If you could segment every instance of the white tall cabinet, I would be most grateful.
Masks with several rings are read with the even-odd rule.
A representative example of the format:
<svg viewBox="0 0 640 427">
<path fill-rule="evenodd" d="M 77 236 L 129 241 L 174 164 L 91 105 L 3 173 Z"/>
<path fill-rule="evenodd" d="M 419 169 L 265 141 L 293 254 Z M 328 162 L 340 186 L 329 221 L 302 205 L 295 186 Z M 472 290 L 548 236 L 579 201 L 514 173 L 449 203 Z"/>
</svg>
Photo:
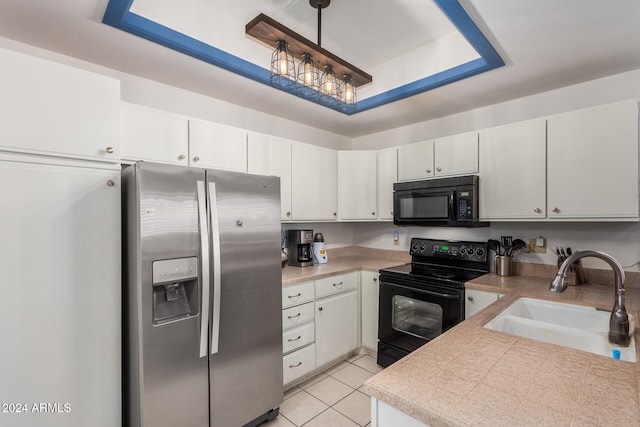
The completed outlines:
<svg viewBox="0 0 640 427">
<path fill-rule="evenodd" d="M 377 216 L 377 156 L 376 151 L 338 151 L 338 194 L 339 220 L 374 220 Z"/>
<path fill-rule="evenodd" d="M 324 221 L 337 219 L 337 151 L 328 148 L 302 143 L 294 143 L 292 147 L 292 219 L 305 221 L 310 220 Z"/>
</svg>

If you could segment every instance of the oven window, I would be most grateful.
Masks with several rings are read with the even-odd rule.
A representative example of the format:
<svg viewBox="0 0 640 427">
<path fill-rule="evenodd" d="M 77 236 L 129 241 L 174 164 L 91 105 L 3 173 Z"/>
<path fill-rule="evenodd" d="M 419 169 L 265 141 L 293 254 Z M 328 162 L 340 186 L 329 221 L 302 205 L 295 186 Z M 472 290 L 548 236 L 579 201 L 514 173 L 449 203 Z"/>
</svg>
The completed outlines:
<svg viewBox="0 0 640 427">
<path fill-rule="evenodd" d="M 449 194 L 443 194 L 429 195 L 413 194 L 409 196 L 403 196 L 399 199 L 400 205 L 400 217 L 404 219 L 446 219 L 450 216 L 448 215 L 449 203 Z"/>
<path fill-rule="evenodd" d="M 392 301 L 392 328 L 398 331 L 429 340 L 434 338 L 442 333 L 443 315 L 443 311 L 440 305 L 429 302 L 416 299 L 401 295 L 394 295 Z"/>
</svg>

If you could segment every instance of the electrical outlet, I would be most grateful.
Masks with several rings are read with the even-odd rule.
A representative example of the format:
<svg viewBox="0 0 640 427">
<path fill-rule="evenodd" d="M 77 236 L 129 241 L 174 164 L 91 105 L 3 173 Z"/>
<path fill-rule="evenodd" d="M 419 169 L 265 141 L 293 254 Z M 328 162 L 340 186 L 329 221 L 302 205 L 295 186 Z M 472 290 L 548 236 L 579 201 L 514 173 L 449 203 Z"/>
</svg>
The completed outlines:
<svg viewBox="0 0 640 427">
<path fill-rule="evenodd" d="M 546 253 L 547 251 L 546 243 L 546 239 L 541 239 L 542 241 L 542 246 L 537 246 L 537 241 L 540 239 L 534 238 L 530 238 L 528 248 L 530 253 Z"/>
</svg>

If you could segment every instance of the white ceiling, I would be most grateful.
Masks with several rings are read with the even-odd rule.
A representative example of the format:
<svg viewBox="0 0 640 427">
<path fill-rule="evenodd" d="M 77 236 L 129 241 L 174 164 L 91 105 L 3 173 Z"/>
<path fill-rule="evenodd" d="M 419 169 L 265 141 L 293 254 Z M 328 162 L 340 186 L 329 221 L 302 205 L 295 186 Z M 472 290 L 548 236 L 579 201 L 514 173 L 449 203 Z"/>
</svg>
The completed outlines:
<svg viewBox="0 0 640 427">
<path fill-rule="evenodd" d="M 600 0 L 460 0 L 466 11 L 505 61 L 505 66 L 431 91 L 350 116 L 342 114 L 212 66 L 101 23 L 108 0 L 1 0 L 0 5 L 0 35 L 9 38 L 245 106 L 350 137 L 354 137 L 426 120 L 634 69 L 640 68 L 640 2 L 636 0 L 618 0 L 611 2 Z M 385 52 L 395 49 L 396 54 L 407 52 L 450 31 L 450 24 L 425 22 L 434 6 L 431 0 L 388 0 L 377 2 L 362 0 L 334 0 L 323 13 L 322 45 L 366 71 L 388 56 Z M 269 14 L 312 40 L 316 40 L 315 29 L 316 11 L 308 5 L 308 0 L 186 0 L 168 3 L 182 7 L 189 2 L 209 2 L 241 22 L 247 21 L 262 12 Z M 244 27 L 233 36 L 244 37 Z"/>
</svg>

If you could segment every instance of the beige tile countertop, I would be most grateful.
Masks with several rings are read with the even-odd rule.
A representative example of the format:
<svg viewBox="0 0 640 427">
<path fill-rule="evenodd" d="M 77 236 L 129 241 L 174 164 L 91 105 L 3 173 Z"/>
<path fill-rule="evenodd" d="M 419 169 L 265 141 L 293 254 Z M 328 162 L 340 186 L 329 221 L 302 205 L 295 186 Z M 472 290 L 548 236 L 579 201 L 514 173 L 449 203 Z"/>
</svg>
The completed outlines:
<svg viewBox="0 0 640 427">
<path fill-rule="evenodd" d="M 287 266 L 282 269 L 282 285 L 284 286 L 306 281 L 318 279 L 337 274 L 363 270 L 374 271 L 410 262 L 410 257 L 403 252 L 399 252 L 361 248 L 357 247 L 350 247 L 328 250 L 328 263 L 324 264 L 316 264 L 312 266 L 306 267 Z"/>
<path fill-rule="evenodd" d="M 613 307 L 614 293 L 612 286 L 596 285 L 571 286 L 561 295 L 548 291 L 549 280 L 519 276 L 506 278 L 489 274 L 467 283 L 467 287 L 506 293 L 504 297 L 370 379 L 364 384 L 371 396 L 431 426 L 565 426 L 640 425 L 639 383 L 640 377 L 640 363 L 630 363 L 486 329 L 481 327 L 519 297 L 532 297 L 550 300 L 558 300 L 609 309 Z M 639 340 L 640 289 L 632 288 L 626 292 L 626 308 L 635 318 L 635 340 Z"/>
</svg>

